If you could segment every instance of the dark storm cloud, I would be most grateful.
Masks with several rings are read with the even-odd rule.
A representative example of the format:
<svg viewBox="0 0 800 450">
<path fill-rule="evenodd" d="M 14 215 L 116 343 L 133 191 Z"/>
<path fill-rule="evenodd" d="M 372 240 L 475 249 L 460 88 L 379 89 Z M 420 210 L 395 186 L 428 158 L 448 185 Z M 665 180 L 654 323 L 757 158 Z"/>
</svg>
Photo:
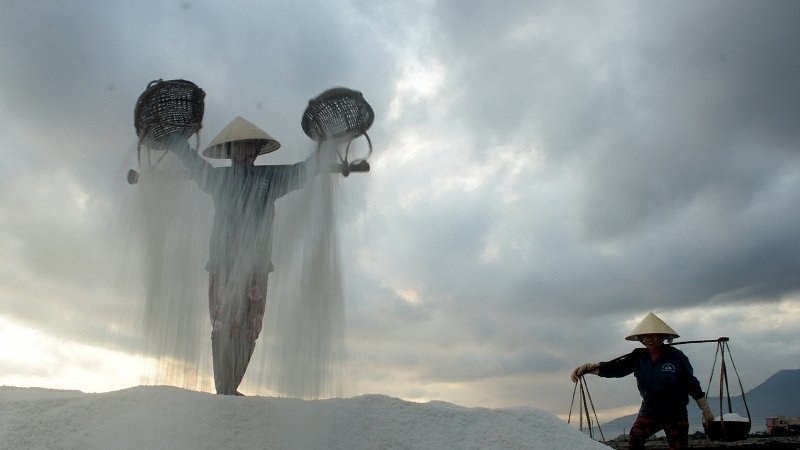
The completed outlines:
<svg viewBox="0 0 800 450">
<path fill-rule="evenodd" d="M 733 193 L 747 204 L 747 199 L 769 184 L 787 164 L 796 164 L 799 116 L 790 112 L 800 99 L 796 81 L 800 68 L 792 45 L 800 36 L 795 27 L 786 26 L 786 18 L 800 15 L 795 3 L 775 3 L 764 11 L 755 4 L 741 3 L 711 6 L 705 3 L 697 9 L 670 7 L 643 8 L 634 50 L 636 75 L 628 81 L 634 86 L 637 110 L 620 110 L 628 118 L 629 128 L 620 131 L 608 145 L 597 150 L 595 170 L 589 173 L 592 192 L 586 202 L 599 207 L 587 207 L 588 230 L 599 237 L 616 235 L 635 230 L 635 226 L 652 217 L 658 220 L 683 207 L 699 193 L 714 189 Z"/>
<path fill-rule="evenodd" d="M 440 3 L 441 55 L 450 54 L 462 96 L 457 111 L 480 143 L 481 136 L 503 141 L 523 134 L 556 165 L 569 165 L 581 171 L 582 194 L 570 200 L 579 202 L 580 233 L 565 236 L 560 259 L 556 248 L 548 249 L 545 268 L 532 266 L 517 279 L 522 295 L 562 307 L 594 299 L 585 310 L 690 305 L 713 300 L 775 299 L 800 288 L 797 256 L 800 243 L 794 230 L 800 223 L 791 205 L 797 203 L 798 134 L 800 114 L 793 113 L 800 98 L 797 50 L 800 34 L 795 26 L 800 10 L 795 2 L 756 3 L 677 3 L 612 7 L 586 5 L 587 11 L 556 4 L 541 4 L 522 13 L 511 8 L 465 8 L 448 2 Z M 597 250 L 603 246 L 615 248 L 615 256 Z M 471 150 L 477 155 L 485 150 L 479 144 Z M 698 230 L 718 229 L 700 237 Z"/>
<path fill-rule="evenodd" d="M 800 98 L 797 80 L 798 64 L 794 43 L 800 41 L 796 27 L 788 25 L 800 12 L 795 3 L 776 3 L 765 9 L 747 2 L 712 6 L 704 3 L 698 10 L 669 7 L 644 8 L 637 47 L 639 74 L 634 81 L 646 103 L 644 117 L 630 116 L 635 129 L 627 130 L 595 155 L 596 165 L 588 172 L 585 215 L 587 235 L 595 239 L 638 243 L 629 250 L 635 261 L 649 261 L 634 273 L 650 281 L 647 293 L 638 300 L 647 305 L 691 305 L 710 300 L 773 300 L 800 289 L 799 241 L 794 231 L 800 224 L 797 213 L 787 206 L 797 202 L 798 134 L 800 115 L 790 113 Z M 635 237 L 646 235 L 644 242 Z"/>
<path fill-rule="evenodd" d="M 119 91 L 134 80 L 128 77 L 129 60 L 119 55 L 130 56 L 128 44 L 113 21 L 113 8 L 107 9 L 108 4 L 92 4 L 93 14 L 88 14 L 85 8 L 88 4 L 80 2 L 66 3 L 38 2 L 27 4 L 5 1 L 2 31 L 2 52 L 7 64 L 2 76 L 4 86 L 3 105 L 12 113 L 10 117 L 22 124 L 26 121 L 35 124 L 47 123 L 51 132 L 68 140 L 105 131 L 104 117 L 118 117 L 122 114 L 112 104 L 119 99 Z"/>
</svg>

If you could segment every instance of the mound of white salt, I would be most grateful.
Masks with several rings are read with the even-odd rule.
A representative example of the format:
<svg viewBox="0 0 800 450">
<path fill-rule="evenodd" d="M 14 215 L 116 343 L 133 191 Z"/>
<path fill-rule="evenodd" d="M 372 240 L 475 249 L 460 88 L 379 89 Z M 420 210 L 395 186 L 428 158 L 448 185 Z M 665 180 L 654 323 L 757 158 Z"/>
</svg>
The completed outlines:
<svg viewBox="0 0 800 450">
<path fill-rule="evenodd" d="M 309 401 L 294 399 L 263 397 L 226 397 L 169 387 L 139 387 L 99 394 L 31 388 L 0 387 L 0 448 L 118 449 L 248 449 L 253 448 L 286 449 L 441 449 L 464 448 L 497 449 L 606 449 L 552 414 L 536 409 L 501 409 L 467 408 L 441 402 L 415 403 L 379 395 L 366 395 L 353 398 Z"/>
</svg>

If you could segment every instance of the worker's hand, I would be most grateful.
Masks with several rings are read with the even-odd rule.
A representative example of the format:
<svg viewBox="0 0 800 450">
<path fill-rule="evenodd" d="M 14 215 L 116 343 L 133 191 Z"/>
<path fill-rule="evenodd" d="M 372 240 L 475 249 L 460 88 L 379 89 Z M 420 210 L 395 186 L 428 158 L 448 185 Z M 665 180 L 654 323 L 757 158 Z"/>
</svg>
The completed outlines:
<svg viewBox="0 0 800 450">
<path fill-rule="evenodd" d="M 349 163 L 350 164 L 340 163 L 336 165 L 336 169 L 331 171 L 339 172 L 346 177 L 351 173 L 354 172 L 369 172 L 370 167 L 369 163 L 365 160 L 358 160 L 360 161 Z"/>
<path fill-rule="evenodd" d="M 704 428 L 706 428 L 710 422 L 714 422 L 714 416 L 708 404 L 707 398 L 705 396 L 695 400 L 700 409 L 702 414 L 702 419 Z"/>
<path fill-rule="evenodd" d="M 370 166 L 366 159 L 362 160 L 361 160 L 349 164 L 349 171 L 352 172 L 369 172 L 370 168 Z"/>
<path fill-rule="evenodd" d="M 588 373 L 596 375 L 599 373 L 599 364 L 595 363 L 586 363 L 579 366 L 572 371 L 571 375 L 571 379 L 574 383 L 578 382 L 579 378 Z"/>
</svg>

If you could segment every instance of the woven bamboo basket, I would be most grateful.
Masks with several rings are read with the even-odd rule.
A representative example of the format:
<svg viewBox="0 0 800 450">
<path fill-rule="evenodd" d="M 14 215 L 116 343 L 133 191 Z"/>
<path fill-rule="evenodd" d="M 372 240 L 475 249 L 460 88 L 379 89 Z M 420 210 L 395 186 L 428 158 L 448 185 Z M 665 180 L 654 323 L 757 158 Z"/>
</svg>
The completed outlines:
<svg viewBox="0 0 800 450">
<path fill-rule="evenodd" d="M 134 115 L 134 124 L 140 144 L 152 149 L 162 149 L 165 144 L 166 137 L 176 133 L 183 138 L 187 138 L 199 131 L 203 121 L 205 92 L 192 82 L 178 79 L 179 80 L 156 80 L 151 82 L 137 100 Z"/>
<path fill-rule="evenodd" d="M 310 101 L 302 117 L 301 126 L 306 135 L 315 141 L 319 142 L 330 139 L 339 140 L 351 140 L 365 134 L 374 121 L 374 112 L 361 93 L 347 88 L 340 87 L 329 89 Z"/>
<path fill-rule="evenodd" d="M 727 421 L 714 420 L 716 421 L 709 422 L 705 429 L 708 440 L 712 441 L 731 442 L 746 439 L 751 427 L 751 423 L 742 421 Z"/>
</svg>

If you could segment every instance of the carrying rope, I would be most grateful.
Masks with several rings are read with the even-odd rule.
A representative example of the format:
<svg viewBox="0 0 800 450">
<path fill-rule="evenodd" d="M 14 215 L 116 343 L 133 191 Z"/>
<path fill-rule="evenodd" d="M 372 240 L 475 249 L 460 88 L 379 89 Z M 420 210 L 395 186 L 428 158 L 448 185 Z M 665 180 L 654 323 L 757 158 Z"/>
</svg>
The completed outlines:
<svg viewBox="0 0 800 450">
<path fill-rule="evenodd" d="M 720 362 L 719 402 L 720 417 L 720 421 L 723 427 L 725 423 L 723 411 L 723 393 L 727 399 L 728 413 L 733 413 L 728 376 L 728 372 L 725 357 L 725 351 L 727 350 L 730 362 L 734 369 L 738 384 L 740 388 L 741 396 L 747 415 L 749 423 L 752 423 L 752 417 L 746 399 L 745 392 L 728 344 L 729 338 L 719 338 L 711 373 L 706 391 L 708 393 L 713 379 L 717 360 L 719 356 Z"/>
<path fill-rule="evenodd" d="M 336 152 L 345 177 L 349 172 L 351 167 L 366 162 L 371 155 L 373 150 L 372 142 L 367 132 L 374 120 L 374 111 L 361 93 L 347 88 L 340 87 L 326 90 L 315 98 L 310 100 L 301 120 L 301 126 L 306 135 L 318 143 L 317 152 L 319 153 L 324 141 L 342 142 L 347 140 L 344 156 L 337 149 Z M 352 161 L 348 161 L 350 148 L 353 140 L 363 135 L 366 139 L 369 147 L 367 155 Z"/>
<path fill-rule="evenodd" d="M 717 346 L 706 392 L 709 392 L 718 358 L 720 361 L 720 368 L 719 407 L 721 421 L 724 427 L 723 400 L 723 396 L 727 398 L 728 414 L 733 412 L 725 354 L 727 349 L 729 361 L 734 369 L 738 384 L 740 388 L 741 396 L 749 420 L 752 424 L 751 414 L 747 403 L 744 389 L 730 350 L 729 344 L 730 338 L 726 337 L 722 337 L 712 340 L 701 340 L 677 342 L 670 344 L 674 345 L 717 342 Z"/>
<path fill-rule="evenodd" d="M 575 386 L 573 392 L 568 418 L 568 423 L 571 423 L 571 419 L 573 407 L 575 404 L 575 397 L 580 385 L 580 396 L 578 408 L 579 412 L 579 430 L 583 431 L 583 420 L 585 416 L 590 438 L 594 439 L 594 435 L 592 421 L 592 417 L 590 414 L 589 409 L 590 407 L 594 417 L 594 422 L 600 434 L 601 440 L 606 441 L 602 431 L 591 396 L 588 389 L 588 385 L 583 376 L 581 376 Z"/>
<path fill-rule="evenodd" d="M 367 155 L 364 157 L 348 162 L 348 158 L 350 146 L 354 139 L 350 139 L 347 144 L 345 150 L 345 154 L 343 158 L 337 149 L 337 155 L 345 167 L 349 167 L 352 163 L 354 165 L 360 163 L 369 159 L 373 151 L 373 148 L 371 140 L 365 130 L 362 134 L 366 139 L 368 144 L 369 149 Z"/>
</svg>

